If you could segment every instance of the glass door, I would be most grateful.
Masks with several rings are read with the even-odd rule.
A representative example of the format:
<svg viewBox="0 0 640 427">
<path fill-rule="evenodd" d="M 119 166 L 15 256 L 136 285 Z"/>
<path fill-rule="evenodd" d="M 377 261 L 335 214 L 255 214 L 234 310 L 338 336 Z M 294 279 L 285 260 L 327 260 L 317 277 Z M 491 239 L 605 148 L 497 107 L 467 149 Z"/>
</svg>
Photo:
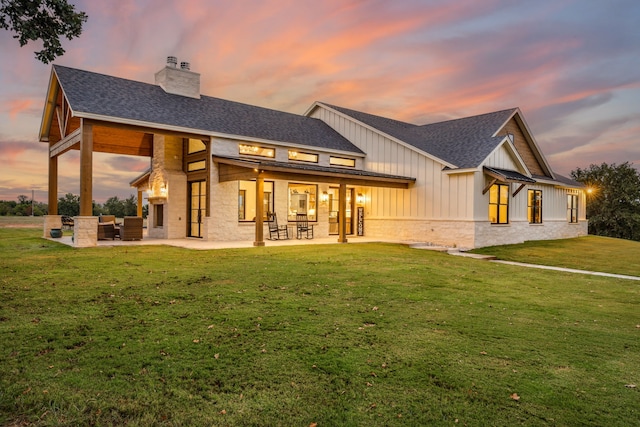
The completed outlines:
<svg viewBox="0 0 640 427">
<path fill-rule="evenodd" d="M 329 235 L 338 235 L 341 218 L 339 216 L 339 188 L 335 187 L 330 187 L 328 193 L 329 201 Z M 347 198 L 346 203 L 346 234 L 349 235 L 353 234 L 353 217 L 352 212 L 354 212 L 354 188 L 347 188 L 346 194 Z"/>
<path fill-rule="evenodd" d="M 202 238 L 202 222 L 205 215 L 206 205 L 206 181 L 189 182 L 189 197 L 190 201 L 189 218 L 189 237 L 195 237 Z"/>
</svg>

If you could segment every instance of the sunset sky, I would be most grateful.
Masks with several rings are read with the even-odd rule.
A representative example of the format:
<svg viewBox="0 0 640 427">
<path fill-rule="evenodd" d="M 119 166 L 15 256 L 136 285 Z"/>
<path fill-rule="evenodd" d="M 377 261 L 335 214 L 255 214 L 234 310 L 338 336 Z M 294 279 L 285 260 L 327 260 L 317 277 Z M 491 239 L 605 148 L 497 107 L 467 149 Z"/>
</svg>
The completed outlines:
<svg viewBox="0 0 640 427">
<path fill-rule="evenodd" d="M 356 0 L 315 1 L 301 0 L 113 0 L 107 1 L 71 0 L 90 17 L 79 39 L 62 41 L 67 53 L 54 63 L 150 83 L 169 55 L 191 63 L 191 70 L 201 74 L 201 93 L 207 95 L 302 114 L 316 100 L 418 124 L 424 124 L 519 106 L 553 170 L 563 175 L 591 164 L 631 162 L 640 168 L 640 0 L 553 0 L 521 1 L 477 0 L 418 0 L 378 1 Z M 41 48 L 35 43 L 21 48 L 9 32 L 0 29 L 0 200 L 15 200 L 21 193 L 46 203 L 47 175 L 47 145 L 37 141 L 51 67 L 35 60 L 33 52 Z M 135 191 L 127 184 L 149 166 L 149 159 L 95 153 L 94 158 L 94 199 L 101 204 L 110 196 L 127 197 Z M 60 157 L 59 193 L 79 193 L 79 169 L 77 151 Z"/>
</svg>

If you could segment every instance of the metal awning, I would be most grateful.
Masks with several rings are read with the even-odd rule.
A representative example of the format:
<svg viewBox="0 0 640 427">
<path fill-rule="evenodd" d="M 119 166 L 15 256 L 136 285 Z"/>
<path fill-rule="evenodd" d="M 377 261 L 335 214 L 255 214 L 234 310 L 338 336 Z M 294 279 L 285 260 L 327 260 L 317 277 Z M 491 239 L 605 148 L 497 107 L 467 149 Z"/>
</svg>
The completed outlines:
<svg viewBox="0 0 640 427">
<path fill-rule="evenodd" d="M 511 183 L 517 183 L 521 185 L 516 189 L 512 195 L 514 197 L 528 184 L 532 184 L 537 182 L 536 180 L 520 173 L 516 171 L 484 166 L 483 171 L 485 174 L 493 178 L 483 190 L 482 194 L 484 195 L 496 182 Z"/>
<path fill-rule="evenodd" d="M 520 173 L 516 171 L 496 168 L 484 166 L 484 173 L 502 182 L 511 183 L 536 183 L 536 180 Z"/>
<path fill-rule="evenodd" d="M 219 156 L 213 155 L 213 161 L 219 164 L 219 182 L 239 180 L 251 180 L 260 176 L 266 179 L 298 180 L 312 182 L 340 183 L 350 185 L 396 188 L 408 188 L 409 184 L 415 183 L 416 178 L 393 175 L 360 170 L 321 166 L 314 164 L 291 163 L 260 159 L 253 159 Z"/>
</svg>

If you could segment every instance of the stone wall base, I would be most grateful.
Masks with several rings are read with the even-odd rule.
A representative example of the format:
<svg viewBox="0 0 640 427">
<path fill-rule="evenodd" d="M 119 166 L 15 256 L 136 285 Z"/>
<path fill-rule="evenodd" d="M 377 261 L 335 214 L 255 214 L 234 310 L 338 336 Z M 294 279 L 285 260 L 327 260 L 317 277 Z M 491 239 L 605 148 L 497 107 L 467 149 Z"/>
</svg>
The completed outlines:
<svg viewBox="0 0 640 427">
<path fill-rule="evenodd" d="M 61 229 L 62 227 L 62 215 L 45 215 L 44 218 L 43 237 L 46 238 L 52 237 L 50 235 L 50 230 L 56 228 Z"/>
<path fill-rule="evenodd" d="M 73 247 L 95 247 L 97 244 L 98 217 L 94 216 L 76 216 L 74 219 L 74 226 Z"/>
</svg>

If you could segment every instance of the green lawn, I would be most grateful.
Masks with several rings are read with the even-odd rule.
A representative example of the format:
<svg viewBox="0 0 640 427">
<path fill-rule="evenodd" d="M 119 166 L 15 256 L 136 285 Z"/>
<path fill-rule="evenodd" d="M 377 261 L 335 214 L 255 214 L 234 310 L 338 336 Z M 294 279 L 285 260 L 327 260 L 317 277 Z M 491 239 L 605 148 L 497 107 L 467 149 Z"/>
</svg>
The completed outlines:
<svg viewBox="0 0 640 427">
<path fill-rule="evenodd" d="M 623 426 L 637 424 L 640 417 L 640 289 L 639 282 L 508 266 L 390 244 L 319 245 L 202 251 L 156 246 L 142 246 L 75 249 L 39 238 L 40 229 L 0 228 L 0 426 L 67 425 L 192 426 L 196 425 L 271 426 L 467 425 L 472 426 L 552 425 Z"/>
<path fill-rule="evenodd" d="M 528 241 L 522 244 L 489 247 L 473 250 L 474 253 L 494 255 L 502 260 L 548 265 L 578 269 L 636 276 L 640 276 L 640 242 L 596 236 L 586 236 L 578 238 L 560 240 Z"/>
</svg>

